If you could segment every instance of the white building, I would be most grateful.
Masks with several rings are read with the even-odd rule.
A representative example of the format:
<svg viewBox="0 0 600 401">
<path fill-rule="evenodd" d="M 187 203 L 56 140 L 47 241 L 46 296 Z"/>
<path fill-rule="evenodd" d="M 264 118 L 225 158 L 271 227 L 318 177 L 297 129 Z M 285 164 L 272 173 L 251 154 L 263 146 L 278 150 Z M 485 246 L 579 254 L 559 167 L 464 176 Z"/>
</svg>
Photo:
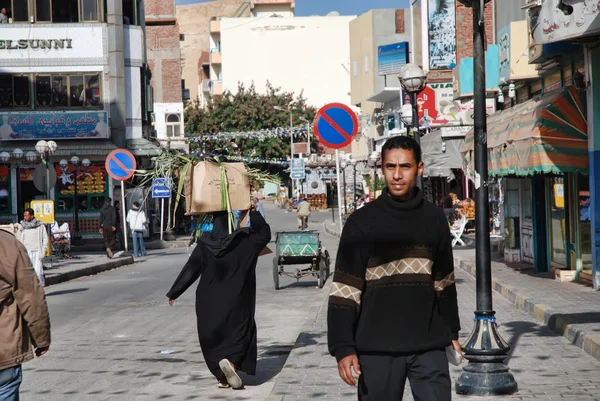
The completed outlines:
<svg viewBox="0 0 600 401">
<path fill-rule="evenodd" d="M 263 2 L 253 1 L 253 18 L 223 18 L 211 22 L 211 34 L 210 81 L 203 85 L 203 91 L 218 96 L 227 91 L 236 92 L 239 82 L 249 87 L 253 82 L 258 92 L 264 92 L 267 82 L 286 91 L 304 95 L 310 105 L 319 107 L 331 102 L 350 104 L 350 52 L 349 23 L 355 16 L 333 16 L 293 17 L 293 1 L 268 0 Z M 288 11 L 285 11 L 284 3 L 287 3 Z"/>
<path fill-rule="evenodd" d="M 2 163 L 0 175 L 0 222 L 11 222 L 21 218 L 24 209 L 34 200 L 51 199 L 55 201 L 56 221 L 69 222 L 71 227 L 80 226 L 81 238 L 98 238 L 98 214 L 104 198 L 112 195 L 117 183 L 108 177 L 104 166 L 107 155 L 116 148 L 129 148 L 138 159 L 138 165 L 142 165 L 159 149 L 143 137 L 144 126 L 149 126 L 146 93 L 143 12 L 143 3 L 124 0 L 93 1 L 79 0 L 68 3 L 39 0 L 37 10 L 32 9 L 34 2 L 26 2 L 21 8 L 6 6 L 12 23 L 1 25 L 0 58 L 0 158 Z M 41 156 L 34 147 L 39 140 L 53 140 L 58 146 L 56 152 L 50 156 L 49 161 L 58 178 L 56 185 L 47 190 L 34 182 L 35 169 L 40 167 Z M 79 165 L 77 175 L 73 164 L 63 169 L 59 160 L 70 161 L 73 156 L 90 161 Z M 77 12 L 79 4 L 86 12 Z M 75 174 L 79 179 L 75 185 Z"/>
</svg>

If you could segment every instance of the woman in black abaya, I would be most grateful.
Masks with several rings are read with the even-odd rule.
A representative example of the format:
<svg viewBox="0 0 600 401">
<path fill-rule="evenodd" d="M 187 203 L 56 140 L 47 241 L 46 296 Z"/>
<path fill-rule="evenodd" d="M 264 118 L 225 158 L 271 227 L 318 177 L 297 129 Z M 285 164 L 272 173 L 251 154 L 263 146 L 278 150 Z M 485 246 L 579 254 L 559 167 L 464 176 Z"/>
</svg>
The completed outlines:
<svg viewBox="0 0 600 401">
<path fill-rule="evenodd" d="M 167 295 L 170 306 L 180 296 L 201 276 L 196 293 L 196 309 L 199 340 L 205 360 L 211 372 L 217 378 L 220 387 L 242 388 L 243 383 L 235 371 L 239 370 L 251 375 L 255 374 L 257 359 L 257 338 L 255 320 L 256 280 L 255 273 L 258 256 L 271 239 L 270 227 L 258 212 L 252 211 L 250 215 L 251 228 L 238 229 L 229 235 L 228 226 L 228 214 L 224 212 L 214 213 L 213 218 L 213 232 L 201 236 L 196 247 Z"/>
</svg>

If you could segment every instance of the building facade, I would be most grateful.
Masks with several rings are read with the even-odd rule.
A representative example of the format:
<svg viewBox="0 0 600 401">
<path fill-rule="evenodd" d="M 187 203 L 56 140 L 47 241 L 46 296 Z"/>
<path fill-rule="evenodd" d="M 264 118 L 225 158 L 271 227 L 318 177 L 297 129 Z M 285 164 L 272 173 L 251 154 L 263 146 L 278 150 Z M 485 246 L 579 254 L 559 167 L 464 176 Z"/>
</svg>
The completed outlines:
<svg viewBox="0 0 600 401">
<path fill-rule="evenodd" d="M 162 146 L 189 152 L 189 147 L 186 143 L 184 136 L 184 103 L 190 99 L 189 90 L 185 88 L 182 79 L 181 53 L 180 44 L 182 38 L 177 20 L 174 0 L 146 0 L 145 5 L 146 39 L 148 65 L 151 71 L 151 83 L 153 90 L 153 96 L 154 128 L 156 137 Z"/>
<path fill-rule="evenodd" d="M 149 125 L 149 115 L 146 102 L 144 26 L 143 2 L 123 0 L 54 2 L 40 0 L 25 2 L 25 8 L 13 7 L 9 0 L 5 3 L 11 23 L 2 25 L 0 89 L 1 96 L 0 107 L 0 154 L 2 174 L 0 180 L 0 222 L 14 222 L 20 220 L 24 209 L 34 200 L 51 199 L 55 201 L 55 220 L 69 222 L 72 229 L 77 226 L 80 230 L 73 236 L 85 239 L 98 238 L 98 215 L 105 196 L 115 196 L 115 185 L 107 174 L 104 166 L 107 155 L 116 148 L 129 148 L 138 158 L 138 165 L 145 167 L 156 148 L 144 138 L 144 128 Z M 48 157 L 47 167 L 43 165 L 35 144 L 40 140 L 53 141 L 57 144 L 56 151 Z M 46 188 L 44 177 L 50 169 L 50 188 Z M 76 167 L 70 162 L 75 155 L 81 163 Z"/>
</svg>

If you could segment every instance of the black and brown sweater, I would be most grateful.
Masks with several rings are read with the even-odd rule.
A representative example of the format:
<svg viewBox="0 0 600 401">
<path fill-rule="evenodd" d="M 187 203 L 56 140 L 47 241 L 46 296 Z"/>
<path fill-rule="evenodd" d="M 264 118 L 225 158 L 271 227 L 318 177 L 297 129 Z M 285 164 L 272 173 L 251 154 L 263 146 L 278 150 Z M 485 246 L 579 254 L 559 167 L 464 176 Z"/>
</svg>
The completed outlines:
<svg viewBox="0 0 600 401">
<path fill-rule="evenodd" d="M 407 202 L 394 201 L 385 191 L 378 199 L 352 214 L 343 229 L 337 256 L 335 272 L 330 294 L 328 313 L 328 341 L 330 353 L 339 360 L 346 356 L 359 353 L 413 353 L 442 348 L 450 344 L 452 339 L 457 339 L 460 328 L 450 232 L 444 213 L 432 204 L 423 200 L 422 192 L 418 190 L 414 199 Z"/>
</svg>

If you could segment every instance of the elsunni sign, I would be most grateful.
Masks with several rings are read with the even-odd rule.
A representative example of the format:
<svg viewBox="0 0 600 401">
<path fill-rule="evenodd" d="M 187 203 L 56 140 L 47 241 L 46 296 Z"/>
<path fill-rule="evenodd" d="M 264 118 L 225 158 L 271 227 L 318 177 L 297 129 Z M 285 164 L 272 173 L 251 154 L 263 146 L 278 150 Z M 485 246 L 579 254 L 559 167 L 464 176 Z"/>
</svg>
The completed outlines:
<svg viewBox="0 0 600 401">
<path fill-rule="evenodd" d="M 0 50 L 35 49 L 52 49 L 56 50 L 61 49 L 72 49 L 72 39 L 20 39 L 18 40 L 0 40 Z"/>
</svg>

